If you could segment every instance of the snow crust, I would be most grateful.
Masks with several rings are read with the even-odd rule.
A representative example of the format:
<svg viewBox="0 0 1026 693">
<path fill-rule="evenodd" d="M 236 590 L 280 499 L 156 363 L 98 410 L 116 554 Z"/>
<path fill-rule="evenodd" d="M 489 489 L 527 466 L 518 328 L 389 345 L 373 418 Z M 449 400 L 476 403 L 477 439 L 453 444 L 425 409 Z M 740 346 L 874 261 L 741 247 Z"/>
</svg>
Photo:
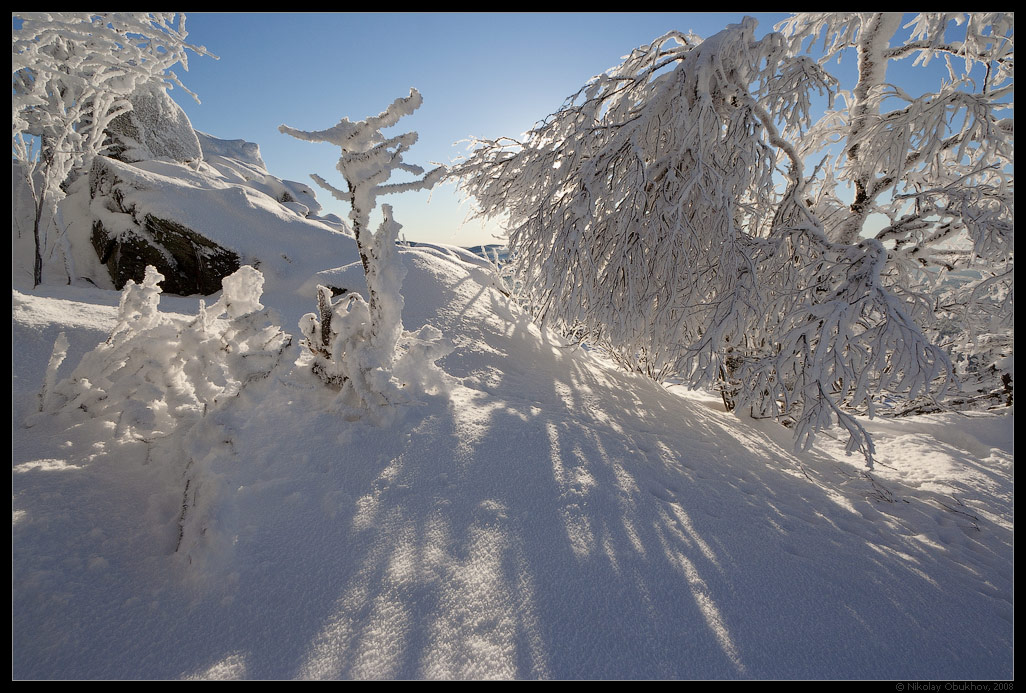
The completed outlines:
<svg viewBox="0 0 1026 693">
<path fill-rule="evenodd" d="M 276 371 L 164 439 L 125 435 L 114 420 L 74 409 L 39 415 L 39 391 L 57 332 L 65 332 L 70 346 L 59 379 L 117 323 L 117 293 L 64 287 L 14 294 L 14 439 L 12 448 L 13 674 L 16 678 L 690 678 L 1008 678 L 1012 676 L 1012 416 L 932 416 L 864 422 L 878 442 L 877 468 L 869 474 L 828 437 L 812 452 L 795 455 L 788 431 L 768 421 L 739 421 L 714 398 L 664 387 L 621 371 L 539 328 L 495 287 L 487 268 L 460 261 L 458 250 L 402 248 L 405 322 L 437 326 L 453 350 L 438 362 L 442 386 L 393 411 L 388 421 L 340 419 L 322 382 L 299 365 L 296 344 Z M 259 303 L 290 310 L 293 291 L 269 278 Z M 196 316 L 196 299 L 161 297 L 161 311 Z M 362 269 L 355 261 L 331 274 L 358 287 Z"/>
</svg>

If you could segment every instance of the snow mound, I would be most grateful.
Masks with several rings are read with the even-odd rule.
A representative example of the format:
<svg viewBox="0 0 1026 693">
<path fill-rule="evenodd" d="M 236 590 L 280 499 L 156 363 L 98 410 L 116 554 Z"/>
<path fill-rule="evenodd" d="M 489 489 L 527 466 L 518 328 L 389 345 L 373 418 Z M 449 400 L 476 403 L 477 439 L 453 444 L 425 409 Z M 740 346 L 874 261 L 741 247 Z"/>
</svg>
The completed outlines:
<svg viewBox="0 0 1026 693">
<path fill-rule="evenodd" d="M 493 285 L 486 270 L 431 248 L 399 250 L 405 270 L 403 322 L 437 326 L 453 350 L 437 362 L 443 386 L 395 409 L 389 420 L 345 419 L 331 406 L 333 394 L 305 365 L 284 365 L 169 439 L 116 437 L 113 424 L 71 410 L 60 418 L 31 416 L 39 401 L 28 389 L 15 396 L 13 500 L 13 672 L 17 678 L 956 678 L 1004 678 L 1012 676 L 1012 416 L 869 422 L 880 448 L 878 469 L 870 474 L 843 455 L 843 444 L 796 456 L 787 431 L 768 421 L 738 421 L 713 397 L 678 393 L 615 368 L 538 327 Z M 16 336 L 47 322 L 81 342 L 66 296 L 21 296 L 15 314 Z M 268 284 L 261 303 L 289 306 L 292 295 Z M 356 286 L 362 270 L 357 262 L 335 273 Z M 49 348 L 32 357 L 44 371 Z"/>
</svg>

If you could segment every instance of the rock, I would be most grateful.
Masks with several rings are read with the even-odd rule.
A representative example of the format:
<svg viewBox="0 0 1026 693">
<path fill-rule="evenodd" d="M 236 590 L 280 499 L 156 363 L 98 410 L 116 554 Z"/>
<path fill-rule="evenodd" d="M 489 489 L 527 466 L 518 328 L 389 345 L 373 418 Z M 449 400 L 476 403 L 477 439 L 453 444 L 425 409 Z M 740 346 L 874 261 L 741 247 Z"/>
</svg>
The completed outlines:
<svg viewBox="0 0 1026 693">
<path fill-rule="evenodd" d="M 238 270 L 240 266 L 238 256 L 198 234 L 175 222 L 146 215 L 144 221 L 145 234 L 123 233 L 112 237 L 99 220 L 94 221 L 92 231 L 93 244 L 101 260 L 107 267 L 116 288 L 120 289 L 131 279 L 141 283 L 147 265 L 154 265 L 166 278 L 161 284 L 164 293 L 183 295 L 201 294 L 207 295 L 220 291 L 222 279 Z"/>
<path fill-rule="evenodd" d="M 188 117 L 178 104 L 174 102 L 164 89 L 158 86 L 146 91 L 137 92 L 129 99 L 133 107 L 132 111 L 116 117 L 106 129 L 111 141 L 107 149 L 109 157 L 127 163 L 162 158 L 184 163 L 202 160 L 202 152 L 199 141 Z"/>
<path fill-rule="evenodd" d="M 135 209 L 125 205 L 123 194 L 118 187 L 121 182 L 105 158 L 97 156 L 90 173 L 90 195 L 93 200 L 101 200 L 108 213 L 92 220 L 91 242 L 101 262 L 106 266 L 116 289 L 120 290 L 130 279 L 141 283 L 147 265 L 154 265 L 166 279 L 160 284 L 164 292 L 178 295 L 211 294 L 221 290 L 222 279 L 240 268 L 239 255 L 173 220 L 159 218 L 147 213 L 139 220 Z M 118 228 L 108 228 L 112 219 L 122 220 Z"/>
</svg>

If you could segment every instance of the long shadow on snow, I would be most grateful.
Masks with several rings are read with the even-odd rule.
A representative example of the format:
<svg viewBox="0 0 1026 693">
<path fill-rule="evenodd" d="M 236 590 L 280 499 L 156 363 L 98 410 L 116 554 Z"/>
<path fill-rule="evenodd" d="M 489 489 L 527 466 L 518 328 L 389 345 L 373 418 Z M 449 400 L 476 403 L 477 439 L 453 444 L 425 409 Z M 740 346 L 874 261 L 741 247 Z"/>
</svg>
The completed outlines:
<svg viewBox="0 0 1026 693">
<path fill-rule="evenodd" d="M 188 567 L 169 558 L 170 585 L 154 591 L 149 615 L 135 612 L 119 625 L 112 616 L 78 608 L 71 624 L 80 668 L 61 675 L 352 678 L 798 678 L 999 677 L 1011 675 L 1010 583 L 987 592 L 986 564 L 972 549 L 1002 545 L 1004 536 L 950 548 L 931 544 L 939 517 L 903 500 L 903 488 L 887 488 L 821 457 L 792 455 L 777 432 L 759 424 L 745 429 L 722 413 L 677 397 L 648 380 L 597 366 L 591 358 L 563 347 L 513 311 L 498 294 L 466 284 L 458 310 L 432 316 L 410 299 L 411 313 L 463 338 L 443 364 L 455 381 L 449 403 L 437 397 L 402 410 L 389 428 L 341 420 L 308 407 L 320 395 L 289 385 L 262 392 L 263 406 L 225 413 L 209 435 L 234 440 L 230 451 L 211 459 L 210 478 L 219 496 L 207 562 Z M 470 304 L 488 299 L 492 322 Z M 119 660 L 88 664 L 90 652 Z M 295 440 L 310 441 L 298 456 Z"/>
<path fill-rule="evenodd" d="M 411 435 L 401 449 L 381 450 L 371 474 L 351 472 L 344 480 L 352 510 L 340 510 L 337 519 L 352 529 L 339 535 L 341 560 L 294 586 L 307 598 L 302 622 L 323 612 L 313 638 L 289 643 L 288 657 L 238 643 L 254 663 L 247 675 L 282 675 L 313 677 L 535 677 L 645 678 L 992 676 L 1010 673 L 1010 626 L 1002 619 L 1009 606 L 976 588 L 984 578 L 963 557 L 924 543 L 933 515 L 894 517 L 874 481 L 815 457 L 795 458 L 767 431 L 744 432 L 721 415 L 682 401 L 643 379 L 599 369 L 540 334 L 526 321 L 513 316 L 502 331 L 481 330 L 479 349 L 448 357 L 445 368 L 463 379 L 451 407 L 405 421 Z M 349 440 L 350 449 L 373 450 L 371 431 L 363 441 Z M 318 559 L 295 555 L 301 565 Z"/>
</svg>

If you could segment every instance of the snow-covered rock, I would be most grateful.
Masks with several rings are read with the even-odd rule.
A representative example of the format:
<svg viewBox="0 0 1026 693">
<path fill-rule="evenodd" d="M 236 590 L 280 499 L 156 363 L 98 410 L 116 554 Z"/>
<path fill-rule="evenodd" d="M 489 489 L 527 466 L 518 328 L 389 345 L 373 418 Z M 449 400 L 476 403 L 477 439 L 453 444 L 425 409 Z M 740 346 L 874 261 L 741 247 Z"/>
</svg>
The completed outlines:
<svg viewBox="0 0 1026 693">
<path fill-rule="evenodd" d="M 102 264 L 106 266 L 115 288 L 121 289 L 130 280 L 141 281 L 147 266 L 157 267 L 164 276 L 163 289 L 173 294 L 211 294 L 221 289 L 221 280 L 240 268 L 238 253 L 221 246 L 173 219 L 161 218 L 145 212 L 139 213 L 124 193 L 125 177 L 114 160 L 98 157 L 94 162 L 90 175 L 91 208 L 96 212 L 91 224 L 91 241 Z"/>
<path fill-rule="evenodd" d="M 278 201 L 301 216 L 308 217 L 316 217 L 322 209 L 311 187 L 299 182 L 279 179 L 268 172 L 257 144 L 240 139 L 230 140 L 220 139 L 205 133 L 196 131 L 203 154 L 204 164 L 212 168 L 227 181 L 247 186 L 264 193 Z"/>
<path fill-rule="evenodd" d="M 182 108 L 168 95 L 163 87 L 156 86 L 131 96 L 132 110 L 115 118 L 106 130 L 112 141 L 108 148 L 109 156 L 128 163 L 152 159 L 165 158 L 184 163 L 197 162 L 203 157 L 199 141 L 188 117 Z"/>
<path fill-rule="evenodd" d="M 176 295 L 209 294 L 220 290 L 222 279 L 247 263 L 258 267 L 273 278 L 295 275 L 296 284 L 305 282 L 313 273 L 356 260 L 355 243 L 340 230 L 345 226 L 301 215 L 243 179 L 222 174 L 229 164 L 244 168 L 248 163 L 224 157 L 221 170 L 210 165 L 193 166 L 165 160 L 128 163 L 97 156 L 89 175 L 74 185 L 61 207 L 74 253 L 76 274 L 99 286 L 121 288 L 129 278 L 141 283 L 146 265 L 153 265 L 166 277 L 162 290 Z M 266 179 L 275 179 L 264 171 Z"/>
<path fill-rule="evenodd" d="M 225 140 L 197 130 L 196 134 L 202 151 L 204 160 L 209 162 L 215 158 L 228 159 L 262 170 L 266 173 L 266 165 L 262 158 L 258 144 L 241 139 Z"/>
</svg>

